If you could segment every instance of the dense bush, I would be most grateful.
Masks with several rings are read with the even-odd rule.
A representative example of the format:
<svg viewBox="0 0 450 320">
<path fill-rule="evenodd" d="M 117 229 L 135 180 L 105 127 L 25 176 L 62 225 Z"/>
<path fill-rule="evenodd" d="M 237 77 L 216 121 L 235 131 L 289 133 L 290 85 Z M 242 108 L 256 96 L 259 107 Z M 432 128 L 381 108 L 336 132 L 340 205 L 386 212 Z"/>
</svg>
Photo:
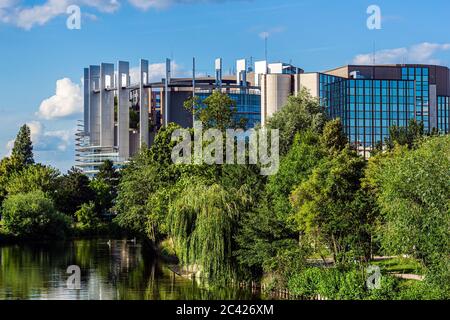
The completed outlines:
<svg viewBox="0 0 450 320">
<path fill-rule="evenodd" d="M 413 150 L 403 150 L 382 161 L 380 166 L 372 174 L 379 187 L 377 194 L 377 201 L 381 210 L 383 224 L 381 229 L 382 243 L 386 251 L 395 254 L 409 254 L 421 261 L 427 268 L 436 269 L 449 268 L 450 228 L 450 157 L 450 136 L 446 136 L 429 138 L 425 140 Z"/>
<path fill-rule="evenodd" d="M 6 188 L 9 195 L 21 193 L 27 193 L 39 190 L 44 192 L 49 195 L 53 196 L 56 190 L 56 183 L 59 171 L 51 167 L 45 166 L 38 164 L 30 165 L 26 167 L 22 170 L 14 172 L 9 178 Z"/>
<path fill-rule="evenodd" d="M 400 291 L 396 297 L 397 299 L 406 300 L 446 300 L 450 299 L 449 282 L 447 277 L 447 283 L 436 284 L 436 282 L 426 275 L 424 281 L 416 281 L 412 280 L 404 281 L 400 285 Z"/>
<path fill-rule="evenodd" d="M 373 300 L 394 299 L 400 296 L 399 280 L 387 275 L 383 275 L 380 280 L 380 288 L 369 290 L 366 286 L 367 275 L 363 269 L 353 268 L 349 270 L 341 270 L 337 268 L 327 268 L 311 267 L 292 276 L 289 281 L 289 289 L 292 294 L 304 299 L 315 299 L 319 297 L 329 300 L 358 300 L 369 299 Z"/>
<path fill-rule="evenodd" d="M 402 293 L 402 289 L 400 285 L 400 279 L 387 275 L 383 275 L 380 280 L 380 288 L 376 289 L 370 290 L 370 294 L 367 299 L 374 300 L 390 300 L 399 299 Z M 414 280 L 413 281 L 418 283 L 418 281 Z"/>
<path fill-rule="evenodd" d="M 56 211 L 53 202 L 41 191 L 28 192 L 30 193 L 11 195 L 4 201 L 2 209 L 2 220 L 5 231 L 17 237 L 30 238 L 38 238 L 63 237 L 67 234 L 70 224 L 70 219 L 64 215 Z"/>
<path fill-rule="evenodd" d="M 291 293 L 295 295 L 306 299 L 310 299 L 316 297 L 319 292 L 319 285 L 321 281 L 322 271 L 320 268 L 307 268 L 304 272 L 300 272 L 291 277 L 288 285 Z"/>
<path fill-rule="evenodd" d="M 81 207 L 75 214 L 77 221 L 80 225 L 81 228 L 86 229 L 93 229 L 97 228 L 100 223 L 100 220 L 97 215 L 95 208 L 95 204 L 93 202 L 89 202 L 91 203 L 83 204 Z"/>
<path fill-rule="evenodd" d="M 364 298 L 365 289 L 364 286 L 365 284 L 364 279 L 360 272 L 356 270 L 345 271 L 339 270 L 336 268 L 323 268 L 313 267 L 295 275 L 289 280 L 289 288 L 293 294 L 306 298 L 315 298 L 319 296 L 326 299 L 333 300 L 339 299 L 342 300 L 349 299 L 354 300 Z"/>
</svg>

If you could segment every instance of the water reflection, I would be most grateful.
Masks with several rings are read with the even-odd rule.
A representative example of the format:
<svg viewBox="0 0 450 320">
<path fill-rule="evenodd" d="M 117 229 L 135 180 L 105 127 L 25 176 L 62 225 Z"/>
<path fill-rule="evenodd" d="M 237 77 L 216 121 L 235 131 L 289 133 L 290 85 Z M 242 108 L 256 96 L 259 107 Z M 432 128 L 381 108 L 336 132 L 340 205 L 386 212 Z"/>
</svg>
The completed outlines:
<svg viewBox="0 0 450 320">
<path fill-rule="evenodd" d="M 67 242 L 40 243 L 9 245 L 0 247 L 0 299 L 73 299 L 116 300 L 120 299 L 131 300 L 138 299 L 159 300 L 190 299 L 252 299 L 259 298 L 248 291 L 231 288 L 223 288 L 207 289 L 197 284 L 197 282 L 180 277 L 173 273 L 165 264 L 146 255 L 147 250 L 140 244 L 119 240 L 103 240 L 79 240 Z M 66 272 L 69 265 L 78 265 L 81 269 L 81 290 L 68 290 L 66 282 L 69 276 Z"/>
</svg>

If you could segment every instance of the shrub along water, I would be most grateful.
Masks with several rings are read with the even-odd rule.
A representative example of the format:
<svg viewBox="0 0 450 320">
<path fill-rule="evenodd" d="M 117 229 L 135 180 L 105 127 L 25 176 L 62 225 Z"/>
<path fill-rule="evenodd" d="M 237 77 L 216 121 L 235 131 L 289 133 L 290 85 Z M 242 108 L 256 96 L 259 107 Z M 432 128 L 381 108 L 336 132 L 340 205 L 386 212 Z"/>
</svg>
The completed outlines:
<svg viewBox="0 0 450 320">
<path fill-rule="evenodd" d="M 46 239 L 55 237 L 62 238 L 67 235 L 71 221 L 67 216 L 56 211 L 52 200 L 41 191 L 33 191 L 28 193 L 22 193 L 9 196 L 3 203 L 2 216 L 3 227 L 6 232 L 11 234 L 16 237 L 25 238 Z"/>
</svg>

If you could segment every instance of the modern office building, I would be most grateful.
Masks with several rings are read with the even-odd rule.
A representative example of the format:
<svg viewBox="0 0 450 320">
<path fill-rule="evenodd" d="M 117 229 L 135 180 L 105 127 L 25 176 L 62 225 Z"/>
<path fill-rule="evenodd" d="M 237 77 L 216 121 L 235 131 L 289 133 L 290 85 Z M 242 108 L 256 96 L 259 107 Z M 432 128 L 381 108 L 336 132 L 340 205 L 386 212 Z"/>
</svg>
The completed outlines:
<svg viewBox="0 0 450 320">
<path fill-rule="evenodd" d="M 148 116 L 149 112 L 148 101 L 148 61 L 140 60 L 139 83 L 135 86 L 130 86 L 130 70 L 128 62 L 119 61 L 116 70 L 114 64 L 103 63 L 99 66 L 93 65 L 84 69 L 84 118 L 76 135 L 76 166 L 88 175 L 94 175 L 103 161 L 110 160 L 119 165 L 127 161 L 133 150 L 129 147 L 135 140 L 140 145 L 149 143 L 149 137 Z M 136 128 L 130 127 L 130 115 L 134 110 L 129 108 L 134 98 L 138 101 L 138 111 L 139 118 Z M 133 96 L 135 87 L 140 88 L 138 98 Z"/>
<path fill-rule="evenodd" d="M 167 58 L 165 78 L 158 82 L 149 83 L 149 65 L 147 60 L 140 60 L 139 78 L 136 84 L 130 84 L 130 67 L 128 62 L 119 61 L 115 70 L 114 65 L 103 63 L 98 66 L 94 65 L 84 70 L 84 119 L 79 124 L 79 129 L 76 135 L 76 166 L 90 176 L 96 175 L 99 167 L 105 160 L 111 160 L 120 167 L 139 151 L 142 145 L 150 146 L 156 134 L 161 127 L 173 122 L 183 127 L 193 127 L 193 115 L 184 107 L 184 102 L 195 95 L 202 101 L 212 94 L 214 90 L 218 90 L 229 95 L 236 102 L 237 114 L 237 120 L 245 119 L 247 127 L 252 127 L 261 122 L 261 95 L 260 88 L 254 85 L 253 81 L 247 81 L 248 70 L 246 60 L 238 60 L 237 65 L 237 75 L 222 76 L 222 59 L 217 59 L 215 65 L 216 77 L 171 78 L 171 62 Z M 192 70 L 195 75 L 195 59 Z"/>
<path fill-rule="evenodd" d="M 119 166 L 128 161 L 130 157 L 137 153 L 142 145 L 150 145 L 159 129 L 169 123 L 176 123 L 183 127 L 192 127 L 194 118 L 184 107 L 184 102 L 194 95 L 202 101 L 211 95 L 215 89 L 229 95 L 236 103 L 237 111 L 236 120 L 246 119 L 248 129 L 260 123 L 264 125 L 269 118 L 283 107 L 290 95 L 297 95 L 304 87 L 322 104 L 331 118 L 340 118 L 350 142 L 363 155 L 368 157 L 375 146 L 389 137 L 389 128 L 394 125 L 405 127 L 411 119 L 422 121 L 427 132 L 436 129 L 443 133 L 450 133 L 450 73 L 448 67 L 429 65 L 348 65 L 327 71 L 306 73 L 301 69 L 290 64 L 259 61 L 249 67 L 246 60 L 237 60 L 235 74 L 223 76 L 222 59 L 215 60 L 215 77 L 172 78 L 171 73 L 171 62 L 167 59 L 165 78 L 158 82 L 149 83 L 149 65 L 147 60 L 140 60 L 138 83 L 130 84 L 130 63 L 119 61 L 116 70 L 113 64 L 94 65 L 84 70 L 84 119 L 79 125 L 80 129 L 77 135 L 77 166 L 90 175 L 95 175 L 102 161 L 109 159 Z M 192 70 L 195 76 L 195 59 Z"/>
<path fill-rule="evenodd" d="M 372 66 L 350 65 L 319 73 L 306 73 L 298 76 L 300 87 L 308 88 L 312 95 L 318 98 L 325 107 L 330 117 L 341 119 L 350 142 L 365 156 L 370 156 L 370 152 L 379 142 L 383 143 L 389 136 L 389 128 L 394 125 L 405 127 L 411 119 L 423 122 L 426 133 L 434 128 L 443 133 L 449 133 L 449 120 L 450 73 L 448 68 L 442 66 L 410 64 L 408 65 L 376 65 Z"/>
</svg>

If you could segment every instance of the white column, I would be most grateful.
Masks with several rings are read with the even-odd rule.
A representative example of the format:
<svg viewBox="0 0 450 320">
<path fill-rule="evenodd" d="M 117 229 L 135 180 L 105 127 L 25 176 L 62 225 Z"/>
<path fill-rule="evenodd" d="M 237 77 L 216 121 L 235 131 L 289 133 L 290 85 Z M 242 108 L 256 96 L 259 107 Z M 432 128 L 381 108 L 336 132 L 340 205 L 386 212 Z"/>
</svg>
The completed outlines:
<svg viewBox="0 0 450 320">
<path fill-rule="evenodd" d="M 140 82 L 139 86 L 140 88 L 139 92 L 140 96 L 139 98 L 140 114 L 140 146 L 144 145 L 149 146 L 149 101 L 148 88 L 146 88 L 148 82 L 148 78 L 149 64 L 147 60 L 140 59 Z"/>
<path fill-rule="evenodd" d="M 100 86 L 100 66 L 91 65 L 89 68 L 89 122 L 90 144 L 92 146 L 100 146 L 100 92 L 99 94 Z"/>
<path fill-rule="evenodd" d="M 114 64 L 110 64 L 102 63 L 100 69 L 100 138 L 100 142 L 102 147 L 114 147 L 114 92 L 113 88 L 114 74 Z"/>
<path fill-rule="evenodd" d="M 130 156 L 130 147 L 129 143 L 130 139 L 129 132 L 129 90 L 128 88 L 130 80 L 129 71 L 129 62 L 120 61 L 118 62 L 117 85 L 118 116 L 118 141 L 119 157 L 122 161 L 127 160 Z"/>
</svg>

